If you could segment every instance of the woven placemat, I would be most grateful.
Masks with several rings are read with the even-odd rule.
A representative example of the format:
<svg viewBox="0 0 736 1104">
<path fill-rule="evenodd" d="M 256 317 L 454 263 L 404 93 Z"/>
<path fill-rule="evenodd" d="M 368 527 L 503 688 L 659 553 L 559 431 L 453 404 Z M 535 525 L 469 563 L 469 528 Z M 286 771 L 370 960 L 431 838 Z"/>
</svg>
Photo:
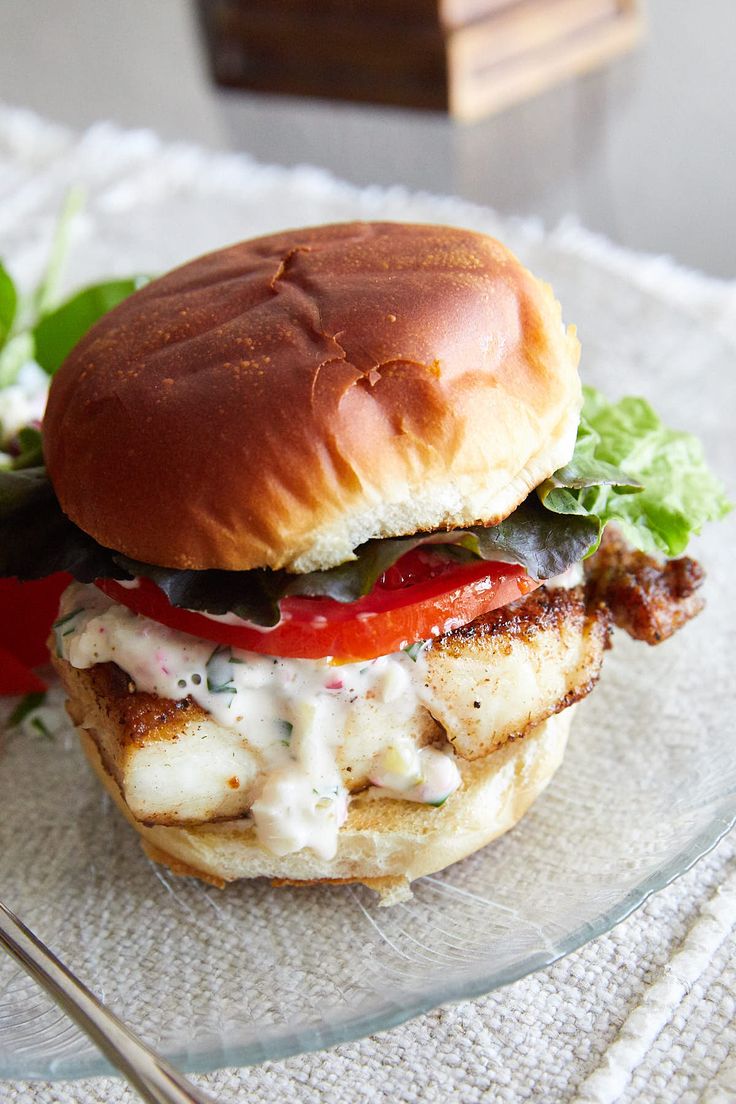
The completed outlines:
<svg viewBox="0 0 736 1104">
<path fill-rule="evenodd" d="M 597 1104 L 643 1100 L 665 1104 L 703 1100 L 708 1104 L 736 1100 L 734 926 L 736 922 L 736 841 L 730 838 L 618 927 L 553 966 L 479 1000 L 431 1012 L 393 1030 L 327 1051 L 194 1078 L 220 1100 L 259 1102 L 438 1101 L 576 1101 Z M 508 241 L 514 248 L 588 266 L 593 278 L 604 275 L 662 298 L 736 347 L 736 286 L 684 271 L 665 258 L 637 257 L 567 222 L 549 234 L 535 222 L 506 220 L 455 199 L 411 195 L 402 190 L 354 189 L 313 168 L 263 168 L 242 155 L 209 153 L 187 146 L 166 146 L 148 132 L 123 132 L 103 124 L 79 137 L 21 111 L 0 108 L 0 252 L 12 258 L 19 279 L 31 282 L 42 264 L 53 220 L 67 187 L 80 183 L 93 200 L 77 231 L 81 244 L 73 253 L 68 276 L 70 285 L 105 274 L 128 272 L 132 256 L 138 269 L 156 271 L 218 244 L 280 226 L 371 216 L 474 224 Z M 137 1099 L 121 1081 L 101 1078 L 75 1082 L 0 1082 L 1 1104 L 119 1102 Z M 257 179 L 261 195 L 270 178 L 277 185 L 282 211 L 251 203 L 245 228 L 242 207 Z"/>
</svg>

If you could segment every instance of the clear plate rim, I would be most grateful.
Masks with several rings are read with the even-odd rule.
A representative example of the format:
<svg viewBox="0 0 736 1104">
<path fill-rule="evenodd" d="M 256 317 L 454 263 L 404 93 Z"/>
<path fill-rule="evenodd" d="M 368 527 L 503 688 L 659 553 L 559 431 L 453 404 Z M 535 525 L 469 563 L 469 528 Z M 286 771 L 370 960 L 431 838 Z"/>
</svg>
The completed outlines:
<svg viewBox="0 0 736 1104">
<path fill-rule="evenodd" d="M 669 886 L 718 845 L 736 825 L 736 794 L 730 794 L 718 804 L 718 811 L 706 827 L 671 859 L 632 888 L 616 905 L 601 913 L 593 921 L 587 921 L 556 943 L 549 952 L 531 955 L 493 976 L 436 989 L 416 1000 L 381 1008 L 337 1023 L 297 1030 L 285 1028 L 270 1039 L 269 1044 L 249 1043 L 215 1051 L 165 1050 L 165 1057 L 184 1072 L 206 1074 L 227 1067 L 248 1067 L 323 1050 L 395 1028 L 440 1006 L 480 998 L 549 967 L 614 928 L 634 913 L 654 894 Z M 97 1054 L 55 1070 L 53 1063 L 43 1072 L 34 1073 L 10 1066 L 0 1081 L 57 1081 L 121 1075 L 101 1055 Z"/>
</svg>

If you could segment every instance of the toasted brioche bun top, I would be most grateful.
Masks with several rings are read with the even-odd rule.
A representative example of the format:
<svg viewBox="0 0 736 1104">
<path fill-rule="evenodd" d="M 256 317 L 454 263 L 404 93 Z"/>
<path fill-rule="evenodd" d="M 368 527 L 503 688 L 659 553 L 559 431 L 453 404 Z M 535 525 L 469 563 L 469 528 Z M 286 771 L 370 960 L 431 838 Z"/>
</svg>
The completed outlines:
<svg viewBox="0 0 736 1104">
<path fill-rule="evenodd" d="M 497 241 L 472 231 L 425 225 L 351 223 L 285 232 L 238 244 L 198 259 L 147 285 L 101 319 L 71 353 L 53 381 L 44 425 L 47 466 L 63 511 L 101 544 L 148 563 L 183 569 L 281 567 L 297 572 L 330 567 L 349 559 L 353 548 L 370 538 L 499 521 L 572 454 L 581 399 L 574 329 L 565 330 L 553 295 Z"/>
</svg>

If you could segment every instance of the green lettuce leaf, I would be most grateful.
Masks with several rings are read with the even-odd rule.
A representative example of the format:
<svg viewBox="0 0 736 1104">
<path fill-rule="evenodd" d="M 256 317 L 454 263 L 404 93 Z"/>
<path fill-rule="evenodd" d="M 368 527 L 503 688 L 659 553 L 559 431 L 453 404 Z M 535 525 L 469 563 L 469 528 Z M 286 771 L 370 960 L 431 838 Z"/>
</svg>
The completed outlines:
<svg viewBox="0 0 736 1104">
<path fill-rule="evenodd" d="M 4 346 L 9 337 L 16 314 L 18 298 L 14 282 L 5 267 L 0 261 L 0 349 Z"/>
<path fill-rule="evenodd" d="M 146 280 L 143 276 L 104 282 L 89 286 L 79 291 L 55 309 L 43 315 L 33 328 L 35 359 L 49 375 L 53 375 L 71 350 L 98 319 L 144 284 Z"/>
<path fill-rule="evenodd" d="M 691 536 L 700 532 L 705 522 L 722 518 L 731 508 L 721 484 L 708 468 L 701 443 L 691 434 L 666 428 L 646 400 L 630 396 L 613 403 L 593 388 L 586 387 L 578 437 L 573 459 L 536 490 L 545 508 L 558 514 L 596 519 L 600 535 L 588 554 L 596 550 L 605 524 L 615 520 L 630 543 L 644 552 L 678 556 L 685 550 Z"/>
</svg>

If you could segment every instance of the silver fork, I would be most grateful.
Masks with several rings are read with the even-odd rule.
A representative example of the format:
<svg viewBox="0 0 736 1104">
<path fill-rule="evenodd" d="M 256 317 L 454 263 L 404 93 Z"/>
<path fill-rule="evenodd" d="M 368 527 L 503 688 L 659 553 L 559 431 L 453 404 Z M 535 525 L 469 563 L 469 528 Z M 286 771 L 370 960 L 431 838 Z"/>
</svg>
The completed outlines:
<svg viewBox="0 0 736 1104">
<path fill-rule="evenodd" d="M 148 1104 L 215 1104 L 212 1098 L 196 1088 L 180 1073 L 141 1040 L 116 1016 L 105 1007 L 34 934 L 0 901 L 0 944 L 49 994 L 91 1039 Z"/>
</svg>

